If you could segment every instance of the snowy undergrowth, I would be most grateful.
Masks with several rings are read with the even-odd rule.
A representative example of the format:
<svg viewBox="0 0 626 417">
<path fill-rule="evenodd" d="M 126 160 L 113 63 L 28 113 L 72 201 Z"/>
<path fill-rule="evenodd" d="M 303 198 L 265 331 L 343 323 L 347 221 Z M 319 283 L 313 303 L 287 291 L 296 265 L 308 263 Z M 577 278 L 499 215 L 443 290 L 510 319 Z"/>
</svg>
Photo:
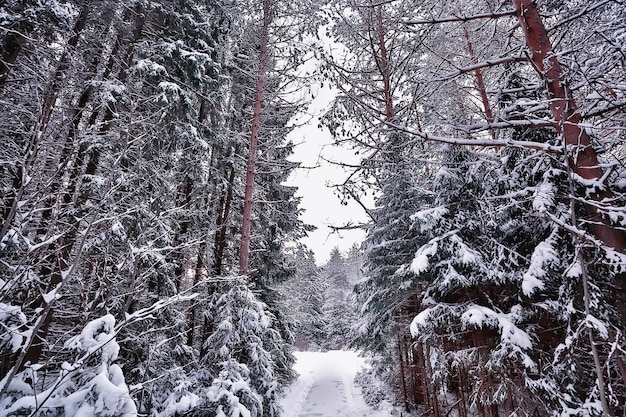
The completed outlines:
<svg viewBox="0 0 626 417">
<path fill-rule="evenodd" d="M 88 323 L 79 335 L 72 337 L 65 343 L 65 347 L 76 355 L 73 363 L 66 362 L 62 363 L 56 373 L 57 378 L 42 389 L 43 381 L 39 381 L 39 370 L 43 367 L 38 365 L 30 366 L 16 375 L 13 379 L 5 378 L 1 384 L 7 383 L 6 393 L 0 400 L 0 415 L 33 415 L 50 417 L 63 416 L 83 417 L 94 416 L 137 416 L 136 406 L 131 397 L 121 367 L 114 363 L 118 358 L 120 347 L 116 341 L 116 319 L 109 314 Z"/>
</svg>

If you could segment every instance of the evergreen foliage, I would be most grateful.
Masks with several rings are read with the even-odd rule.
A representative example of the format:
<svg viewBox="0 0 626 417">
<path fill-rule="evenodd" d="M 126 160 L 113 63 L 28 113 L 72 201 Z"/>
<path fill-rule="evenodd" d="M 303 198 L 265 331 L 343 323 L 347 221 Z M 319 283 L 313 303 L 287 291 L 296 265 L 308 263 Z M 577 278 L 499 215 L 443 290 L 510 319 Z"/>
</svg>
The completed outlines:
<svg viewBox="0 0 626 417">
<path fill-rule="evenodd" d="M 625 344 L 626 300 L 626 172 L 624 138 L 625 9 L 622 0 L 593 3 L 516 0 L 504 5 L 437 0 L 378 2 L 343 0 L 336 2 L 145 0 L 97 2 L 82 0 L 25 0 L 0 3 L 0 414 L 54 416 L 169 416 L 280 417 L 279 394 L 294 379 L 292 349 L 360 349 L 370 356 L 371 370 L 360 375 L 372 403 L 392 393 L 406 409 L 420 414 L 496 417 L 503 415 L 554 416 L 623 415 L 626 408 Z M 366 192 L 376 194 L 366 241 L 345 254 L 335 247 L 327 264 L 317 267 L 312 254 L 297 242 L 314 228 L 303 223 L 296 187 L 284 185 L 299 163 L 288 161 L 295 145 L 288 139 L 294 117 L 305 109 L 292 92 L 308 82 L 296 73 L 310 53 L 323 61 L 321 71 L 339 92 L 323 120 L 335 139 L 364 157 L 337 190 L 339 197 L 359 200 Z M 324 48 L 311 53 L 323 22 L 327 36 L 342 44 L 343 58 Z"/>
<path fill-rule="evenodd" d="M 0 6 L 2 58 L 0 77 L 3 149 L 0 172 L 2 226 L 0 230 L 0 323 L 0 409 L 8 416 L 26 410 L 43 415 L 235 415 L 243 410 L 256 415 L 278 416 L 277 393 L 293 379 L 292 335 L 288 320 L 281 314 L 273 286 L 293 276 L 293 268 L 286 259 L 285 248 L 311 229 L 300 222 L 296 189 L 282 184 L 297 164 L 287 160 L 293 148 L 286 139 L 296 107 L 278 89 L 290 76 L 271 61 L 272 94 L 268 96 L 256 198 L 262 202 L 254 213 L 254 272 L 248 277 L 229 276 L 235 264 L 245 168 L 241 162 L 253 99 L 248 88 L 255 83 L 247 57 L 256 53 L 259 19 L 257 6 L 245 2 L 147 1 L 95 2 L 71 1 L 11 2 Z M 216 304 L 246 317 L 232 316 L 233 339 L 221 340 L 218 326 L 229 321 L 215 310 Z M 108 336 L 111 342 L 87 347 L 89 360 L 78 359 L 88 336 L 97 342 Z M 245 353 L 215 355 L 221 346 Z M 273 34 L 277 45 L 287 33 Z"/>
<path fill-rule="evenodd" d="M 512 1 L 518 21 L 532 28 L 518 34 L 487 2 L 466 5 L 455 2 L 414 2 L 372 4 L 368 9 L 347 1 L 336 10 L 341 22 L 333 27 L 334 38 L 345 43 L 356 59 L 326 58 L 341 93 L 326 120 L 340 141 L 348 142 L 366 156 L 344 184 L 344 192 L 353 197 L 357 188 L 351 181 L 362 176 L 378 195 L 365 248 L 365 279 L 355 287 L 363 314 L 354 329 L 354 345 L 370 353 L 373 369 L 407 409 L 440 415 L 578 415 L 620 413 L 624 406 L 620 373 L 623 352 L 622 289 L 623 250 L 621 224 L 620 213 L 621 189 L 609 185 L 619 168 L 607 168 L 623 157 L 623 152 L 600 155 L 605 172 L 598 171 L 593 151 L 578 149 L 572 131 L 591 136 L 594 149 L 612 150 L 617 131 L 604 128 L 617 121 L 603 109 L 596 113 L 592 128 L 562 127 L 557 123 L 577 124 L 582 116 L 576 113 L 575 102 L 584 103 L 613 72 L 599 70 L 597 82 L 585 77 L 589 56 L 579 48 L 586 29 L 598 34 L 577 19 L 588 13 L 606 39 L 613 38 L 612 17 L 622 14 L 611 8 L 549 5 L 554 14 L 548 19 L 559 36 L 547 30 L 547 37 L 567 38 L 568 58 L 552 58 L 549 79 L 525 65 L 511 51 L 512 43 L 531 48 L 536 66 L 540 47 L 551 49 L 541 53 L 554 54 L 548 41 L 535 39 L 542 30 L 541 16 L 531 22 L 525 12 L 537 6 L 525 1 Z M 573 99 L 561 108 L 546 100 L 561 95 L 565 90 Z M 607 69 L 617 62 L 605 55 L 601 60 Z M 400 113 L 410 108 L 420 109 L 415 113 Z M 555 82 L 554 69 L 563 70 Z M 607 133 L 601 140 L 593 130 Z M 614 297 L 607 288 L 618 287 Z M 570 92 L 567 83 L 578 83 Z M 400 18 L 405 26 L 392 24 Z"/>
</svg>

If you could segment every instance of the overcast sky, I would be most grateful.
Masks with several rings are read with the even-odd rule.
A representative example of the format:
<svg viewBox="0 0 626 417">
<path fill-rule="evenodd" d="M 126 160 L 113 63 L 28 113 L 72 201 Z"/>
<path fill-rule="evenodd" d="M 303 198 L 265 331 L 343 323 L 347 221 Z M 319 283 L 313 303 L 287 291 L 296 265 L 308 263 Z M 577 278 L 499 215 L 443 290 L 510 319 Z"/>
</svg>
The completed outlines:
<svg viewBox="0 0 626 417">
<path fill-rule="evenodd" d="M 361 206 L 351 200 L 346 207 L 340 200 L 327 185 L 343 181 L 347 175 L 340 167 L 327 163 L 325 159 L 353 163 L 359 160 L 352 151 L 333 146 L 331 136 L 326 128 L 318 129 L 319 117 L 330 104 L 334 93 L 327 87 L 313 86 L 312 93 L 316 96 L 309 108 L 309 113 L 314 117 L 308 116 L 308 123 L 295 129 L 290 135 L 290 139 L 297 144 L 295 151 L 290 160 L 301 162 L 303 169 L 298 169 L 290 178 L 287 184 L 299 186 L 298 196 L 302 197 L 301 207 L 306 210 L 301 220 L 317 227 L 304 242 L 315 254 L 317 263 L 322 264 L 326 262 L 332 249 L 336 246 L 345 252 L 355 243 L 361 244 L 366 234 L 362 231 L 357 230 L 333 232 L 329 225 L 339 226 L 349 223 L 359 224 L 368 220 Z"/>
</svg>

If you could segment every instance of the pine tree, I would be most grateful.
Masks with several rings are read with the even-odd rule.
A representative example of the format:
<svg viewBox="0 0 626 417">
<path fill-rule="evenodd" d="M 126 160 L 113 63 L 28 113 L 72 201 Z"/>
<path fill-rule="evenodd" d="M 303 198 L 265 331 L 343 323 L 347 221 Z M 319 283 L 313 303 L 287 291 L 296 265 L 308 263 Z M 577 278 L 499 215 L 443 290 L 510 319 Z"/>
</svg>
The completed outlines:
<svg viewBox="0 0 626 417">
<path fill-rule="evenodd" d="M 411 327 L 426 356 L 444 356 L 448 359 L 429 371 L 440 378 L 435 383 L 457 392 L 461 402 L 469 401 L 461 408 L 468 413 L 473 404 L 483 407 L 485 414 L 511 413 L 514 405 L 548 414 L 560 409 L 584 409 L 590 407 L 579 393 L 585 389 L 584 379 L 594 379 L 592 367 L 573 365 L 578 353 L 570 351 L 564 356 L 565 340 L 583 341 L 578 330 L 566 330 L 581 319 L 575 305 L 581 305 L 584 296 L 571 285 L 580 278 L 574 242 L 569 235 L 545 218 L 528 216 L 533 210 L 555 212 L 558 217 L 567 218 L 572 209 L 567 205 L 568 191 L 565 161 L 556 161 L 531 151 L 503 151 L 501 161 L 492 161 L 460 149 L 444 150 L 443 165 L 437 175 L 434 190 L 438 196 L 433 205 L 416 213 L 414 228 L 419 228 L 430 240 L 418 249 L 410 267 L 418 279 L 427 284 L 420 298 L 420 312 L 414 319 Z M 548 129 L 529 132 L 520 129 L 513 132 L 517 139 L 532 140 L 538 143 L 551 143 L 557 139 Z M 510 118 L 515 118 L 517 100 L 503 96 L 501 102 Z M 585 377 L 564 380 L 564 369 L 560 364 L 578 369 L 576 373 Z M 607 318 L 615 313 L 609 308 L 595 313 Z M 535 161 L 534 167 L 519 163 L 520 159 Z M 511 88 L 520 80 L 514 74 L 509 80 Z M 496 166 L 495 176 L 484 165 L 489 163 Z M 592 299 L 602 299 L 601 292 L 594 292 Z M 573 390 L 565 392 L 555 388 L 566 386 Z M 568 398 L 560 403 L 556 398 Z"/>
<path fill-rule="evenodd" d="M 348 345 L 348 335 L 355 316 L 355 311 L 352 300 L 352 289 L 348 282 L 348 273 L 345 259 L 338 247 L 334 247 L 331 252 L 329 260 L 321 269 L 321 277 L 326 286 L 323 308 L 324 319 L 326 327 L 325 332 L 325 340 L 324 347 L 328 349 L 341 349 Z"/>
<path fill-rule="evenodd" d="M 20 401 L 9 391 L 35 371 L 33 390 L 50 393 L 49 400 L 62 398 L 61 386 L 52 386 L 72 348 L 64 344 L 90 322 L 108 314 L 119 320 L 119 365 L 107 367 L 109 377 L 121 390 L 123 382 L 137 387 L 131 394 L 138 412 L 164 416 L 197 411 L 207 400 L 207 389 L 220 381 L 220 371 L 202 362 L 213 346 L 204 343 L 213 333 L 212 323 L 203 313 L 230 288 L 219 285 L 235 262 L 235 237 L 243 170 L 240 160 L 247 123 L 245 95 L 249 84 L 245 68 L 237 68 L 235 56 L 251 23 L 233 25 L 245 5 L 225 2 L 142 2 L 97 4 L 75 1 L 63 10 L 66 22 L 48 18 L 57 2 L 24 3 L 2 6 L 2 19 L 28 23 L 28 44 L 19 51 L 3 49 L 2 88 L 7 100 L 1 104 L 1 113 L 7 117 L 7 162 L 0 167 L 2 216 L 2 322 L 11 333 L 1 336 L 2 380 L 0 399 L 5 410 Z M 283 113 L 273 109 L 276 126 L 263 150 L 268 169 L 260 189 L 266 203 L 260 215 L 259 230 L 269 232 L 254 245 L 268 245 L 267 259 L 255 258 L 262 276 L 256 288 L 267 300 L 278 297 L 270 286 L 292 273 L 283 256 L 285 240 L 296 239 L 304 228 L 297 220 L 298 208 L 294 190 L 280 184 L 295 164 L 286 162 L 291 146 L 284 143 L 285 125 L 294 108 L 286 106 Z M 288 324 L 281 316 L 263 331 L 267 352 L 254 351 L 271 363 L 272 372 L 232 365 L 259 393 L 267 413 L 275 413 L 274 391 L 292 377 Z M 105 374 L 76 367 L 74 406 L 100 411 L 83 393 L 97 388 L 92 379 Z M 134 313 L 151 309 L 150 319 L 127 321 Z M 41 103 L 26 98 L 29 90 L 40 92 Z M 30 332 L 37 339 L 18 336 Z M 185 294 L 196 292 L 192 302 Z M 176 305 L 166 300 L 180 299 Z"/>
<path fill-rule="evenodd" d="M 319 350 L 326 342 L 326 320 L 323 309 L 328 284 L 324 281 L 320 268 L 316 265 L 313 253 L 306 249 L 299 247 L 292 256 L 295 267 L 295 275 L 280 285 L 279 290 L 284 297 L 281 308 L 293 323 L 294 345 L 296 349 L 311 351 Z"/>
<path fill-rule="evenodd" d="M 421 404 L 436 416 L 448 412 L 439 397 L 456 391 L 461 416 L 477 411 L 487 415 L 513 411 L 518 403 L 531 412 L 550 414 L 566 410 L 592 410 L 609 414 L 622 409 L 620 396 L 610 394 L 621 384 L 614 378 L 621 359 L 608 359 L 607 334 L 621 341 L 616 311 L 620 309 L 622 249 L 621 208 L 612 204 L 622 199 L 620 188 L 609 185 L 620 176 L 600 168 L 612 165 L 612 157 L 604 158 L 596 149 L 614 149 L 616 135 L 602 94 L 591 94 L 599 108 L 594 128 L 607 134 L 602 139 L 581 125 L 585 95 L 606 87 L 606 80 L 611 79 L 615 62 L 613 52 L 602 55 L 602 66 L 591 80 L 585 76 L 590 62 L 582 34 L 603 32 L 604 40 L 590 36 L 590 49 L 607 50 L 605 41 L 615 36 L 612 16 L 621 16 L 622 10 L 554 4 L 551 34 L 567 40 L 568 59 L 554 53 L 547 32 L 534 2 L 514 1 L 512 10 L 494 10 L 488 3 L 428 2 L 376 5 L 349 13 L 341 7 L 342 23 L 333 29 L 355 56 L 348 69 L 332 62 L 343 91 L 328 119 L 340 138 L 368 151 L 362 170 L 365 181 L 351 185 L 354 189 L 374 181 L 381 189 L 366 250 L 366 280 L 357 288 L 366 311 L 359 339 L 364 347 L 373 346 L 392 366 L 380 366 L 402 391 L 405 405 Z M 382 337 L 376 342 L 372 334 L 397 335 L 391 323 L 417 314 L 412 326 L 419 343 Z M 393 100 L 394 80 L 410 79 L 400 97 L 419 111 L 419 116 L 400 115 Z M 385 253 L 380 249 L 400 241 L 391 231 L 403 219 L 409 219 L 401 229 L 408 238 L 406 249 Z M 470 149 L 421 147 L 421 155 L 407 150 L 423 141 L 466 146 Z M 386 23 L 395 16 L 403 16 L 402 23 L 411 28 L 393 36 Z M 528 68 L 527 58 L 510 52 L 514 43 L 530 47 L 534 68 Z M 395 168 L 386 151 L 399 149 L 408 153 L 394 162 L 396 166 L 406 162 L 408 175 Z M 412 208 L 404 212 L 393 206 L 392 194 L 414 202 Z M 506 33 L 513 15 L 524 31 Z M 599 31 L 593 30 L 577 19 L 587 13 Z M 616 285 L 619 294 L 612 304 L 605 288 Z M 387 192 L 399 178 L 411 178 L 393 193 Z M 424 198 L 410 199 L 410 190 L 424 189 Z M 565 378 L 564 367 L 578 369 L 574 378 Z M 583 360 L 580 355 L 583 344 L 593 352 Z M 402 136 L 394 148 L 393 130 Z M 376 286 L 373 280 L 378 274 L 386 279 Z M 590 322 L 581 318 L 586 313 L 595 318 Z M 574 150 L 581 139 L 584 149 Z M 396 51 L 385 41 L 393 39 Z M 355 113 L 348 124 L 340 122 Z M 394 62 L 399 50 L 404 58 Z M 565 383 L 568 392 L 559 391 Z"/>
<path fill-rule="evenodd" d="M 221 412 L 228 416 L 240 415 L 239 406 L 245 407 L 247 413 L 256 416 L 278 416 L 278 403 L 279 385 L 276 373 L 282 365 L 276 361 L 275 353 L 282 351 L 282 339 L 279 333 L 271 327 L 274 319 L 267 311 L 267 306 L 258 300 L 243 277 L 228 277 L 223 290 L 217 292 L 215 302 L 211 303 L 214 307 L 206 313 L 215 330 L 204 343 L 208 349 L 203 361 L 216 376 L 208 393 L 209 407 L 216 407 L 217 415 Z"/>
<path fill-rule="evenodd" d="M 115 339 L 116 327 L 115 319 L 111 314 L 87 323 L 80 334 L 66 341 L 65 348 L 74 353 L 72 361 L 63 363 L 59 370 L 58 375 L 39 392 L 37 378 L 46 378 L 38 372 L 40 367 L 33 366 L 13 380 L 6 390 L 6 394 L 0 403 L 0 407 L 8 416 L 27 413 L 34 415 L 51 416 L 83 415 L 106 416 L 137 416 L 136 406 L 130 395 L 121 367 L 114 363 L 118 358 L 120 347 Z"/>
</svg>

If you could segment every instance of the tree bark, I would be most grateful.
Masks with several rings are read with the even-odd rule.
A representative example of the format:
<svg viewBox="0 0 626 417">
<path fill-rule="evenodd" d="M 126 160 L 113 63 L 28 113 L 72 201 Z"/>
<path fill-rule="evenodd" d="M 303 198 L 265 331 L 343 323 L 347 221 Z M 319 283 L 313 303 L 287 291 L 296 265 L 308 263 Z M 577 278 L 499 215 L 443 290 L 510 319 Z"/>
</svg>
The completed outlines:
<svg viewBox="0 0 626 417">
<path fill-rule="evenodd" d="M 196 331 L 196 322 L 198 321 L 197 312 L 198 307 L 193 302 L 189 307 L 187 317 L 186 344 L 192 347 L 194 346 Z M 196 288 L 198 284 L 202 279 L 202 275 L 206 272 L 205 259 L 205 252 L 207 248 L 207 241 L 205 240 L 199 245 L 192 287 Z M 206 335 L 202 340 L 206 340 Z M 201 346 L 201 351 L 205 347 Z M 206 318 L 205 320 L 205 327 L 206 325 Z M 200 357 L 204 356 L 202 353 Z"/>
<path fill-rule="evenodd" d="M 261 114 L 263 101 L 264 87 L 264 81 L 266 73 L 269 37 L 269 26 L 271 19 L 271 5 L 270 0 L 263 0 L 263 9 L 262 32 L 261 34 L 258 68 L 256 84 L 255 104 L 252 123 L 249 147 L 249 154 L 247 164 L 246 182 L 245 189 L 242 228 L 239 255 L 239 269 L 241 274 L 246 274 L 248 271 L 251 234 L 252 211 L 255 171 L 256 167 L 258 140 L 261 123 Z"/>
<path fill-rule="evenodd" d="M 18 56 L 24 47 L 26 42 L 26 38 L 20 31 L 23 25 L 20 26 L 16 32 L 12 30 L 6 34 L 0 47 L 0 88 L 4 86 L 10 74 L 12 68 L 15 64 Z"/>
<path fill-rule="evenodd" d="M 587 221 L 591 223 L 591 233 L 605 245 L 623 253 L 626 247 L 624 232 L 612 226 L 609 219 L 598 208 L 606 201 L 610 201 L 613 195 L 608 185 L 602 181 L 604 174 L 599 162 L 597 153 L 591 144 L 590 138 L 587 132 L 580 124 L 582 118 L 567 84 L 564 72 L 556 56 L 552 50 L 552 45 L 535 2 L 531 0 L 512 0 L 521 26 L 524 32 L 527 45 L 530 50 L 532 62 L 545 82 L 549 100 L 549 107 L 556 125 L 557 132 L 562 135 L 567 153 L 568 163 L 573 173 L 585 180 L 594 181 L 598 185 L 590 196 L 595 204 L 586 204 Z M 622 319 L 626 320 L 626 275 L 618 274 L 614 283 L 618 288 L 616 295 L 618 308 L 622 315 Z"/>
<path fill-rule="evenodd" d="M 488 123 L 492 124 L 494 120 L 493 112 L 489 101 L 483 75 L 481 68 L 474 68 L 474 73 L 476 81 L 476 87 L 480 95 L 483 107 L 485 117 Z M 473 65 L 477 64 L 477 61 L 473 45 L 470 39 L 468 30 L 464 26 L 464 34 L 467 44 L 468 51 Z M 491 135 L 493 140 L 497 140 L 497 130 L 491 129 Z"/>
<path fill-rule="evenodd" d="M 231 163 L 229 168 L 230 170 L 228 178 L 227 189 L 222 191 L 220 199 L 216 224 L 217 228 L 216 232 L 216 236 L 214 240 L 214 247 L 213 272 L 217 275 L 222 275 L 222 270 L 225 250 L 227 246 L 227 240 L 228 220 L 232 202 L 236 171 L 234 164 Z M 238 153 L 238 149 L 233 150 L 235 157 Z"/>
<path fill-rule="evenodd" d="M 72 61 L 71 56 L 71 50 L 75 48 L 80 37 L 80 34 L 85 27 L 89 13 L 90 7 L 86 5 L 82 7 L 73 29 L 73 35 L 68 39 L 67 46 L 60 60 L 52 80 L 44 96 L 38 128 L 39 132 L 43 133 L 47 127 L 57 100 L 59 92 L 61 88 L 61 81 L 65 78 L 67 70 L 69 69 Z"/>
<path fill-rule="evenodd" d="M 85 5 L 81 10 L 73 28 L 73 34 L 69 39 L 50 82 L 46 89 L 36 127 L 25 151 L 25 161 L 17 163 L 12 183 L 13 189 L 10 193 L 11 197 L 3 211 L 3 226 L 0 232 L 0 239 L 6 234 L 17 212 L 17 207 L 23 194 L 24 178 L 28 176 L 28 171 L 37 156 L 42 136 L 46 129 L 52 115 L 64 77 L 71 64 L 71 57 L 70 50 L 76 47 L 81 32 L 85 26 L 90 9 Z M 5 53 L 9 54 L 8 47 L 11 52 L 7 59 L 16 59 L 17 55 L 21 49 L 22 41 L 15 40 L 13 46 L 6 46 L 6 38 L 2 48 L 2 59 Z M 0 67 L 0 84 L 3 84 L 10 67 Z"/>
<path fill-rule="evenodd" d="M 391 75 L 390 70 L 389 55 L 386 44 L 385 33 L 385 28 L 383 22 L 383 17 L 382 12 L 383 6 L 379 6 L 376 8 L 377 12 L 377 31 L 379 56 L 377 56 L 375 51 L 373 50 L 377 65 L 382 77 L 383 83 L 383 97 L 385 105 L 385 121 L 389 122 L 393 121 L 394 115 L 394 108 L 391 87 Z"/>
<path fill-rule="evenodd" d="M 431 380 L 431 383 L 426 384 L 427 379 L 432 379 L 433 375 L 432 367 L 430 360 L 430 345 L 425 343 L 424 366 L 425 372 L 424 383 L 427 388 L 429 395 L 432 400 L 432 409 L 433 417 L 441 417 L 437 388 L 436 384 Z"/>
<path fill-rule="evenodd" d="M 409 412 L 409 405 L 407 396 L 406 375 L 405 366 L 406 368 L 407 363 L 403 348 L 403 339 L 404 337 L 399 334 L 395 337 L 397 337 L 397 343 L 399 360 L 400 374 L 401 385 L 403 401 L 405 410 Z"/>
<path fill-rule="evenodd" d="M 63 237 L 56 242 L 49 251 L 51 259 L 49 264 L 42 267 L 41 276 L 49 276 L 47 291 L 51 291 L 61 283 L 65 272 L 70 266 L 70 258 L 77 242 L 76 238 L 79 234 L 79 222 L 75 219 L 67 219 L 67 223 L 71 225 Z M 77 187 L 80 180 L 80 171 L 87 149 L 84 145 L 79 151 L 65 191 L 61 202 L 63 206 L 59 211 L 61 216 L 70 208 L 78 208 L 84 205 L 90 198 L 89 188 L 82 190 Z M 45 95 L 39 129 L 42 134 L 50 119 L 60 86 L 59 81 L 69 67 L 70 62 L 67 50 L 62 57 L 49 90 Z M 32 342 L 28 347 L 20 368 L 29 362 L 33 364 L 40 361 L 48 331 L 54 315 L 54 308 L 45 308 L 45 316 L 39 329 L 33 337 Z M 84 6 L 76 22 L 73 36 L 68 42 L 69 46 L 76 47 L 80 32 L 85 26 L 90 7 Z M 89 156 L 85 174 L 94 175 L 98 169 L 100 153 L 98 149 L 94 149 Z M 110 53 L 109 62 L 103 77 L 107 77 L 110 73 L 122 40 L 120 35 Z M 114 112 L 109 104 L 99 133 L 104 134 L 111 128 Z M 136 24 L 140 34 L 143 27 L 143 18 L 138 17 Z M 118 76 L 119 81 L 124 81 L 126 68 L 124 66 Z M 133 44 L 137 41 L 139 36 L 136 32 Z M 88 124 L 93 124 L 96 120 L 92 117 Z M 74 195 L 78 190 L 78 196 L 74 200 Z M 132 47 L 130 50 L 127 54 L 132 54 Z M 74 138 L 68 136 L 69 140 Z"/>
</svg>

